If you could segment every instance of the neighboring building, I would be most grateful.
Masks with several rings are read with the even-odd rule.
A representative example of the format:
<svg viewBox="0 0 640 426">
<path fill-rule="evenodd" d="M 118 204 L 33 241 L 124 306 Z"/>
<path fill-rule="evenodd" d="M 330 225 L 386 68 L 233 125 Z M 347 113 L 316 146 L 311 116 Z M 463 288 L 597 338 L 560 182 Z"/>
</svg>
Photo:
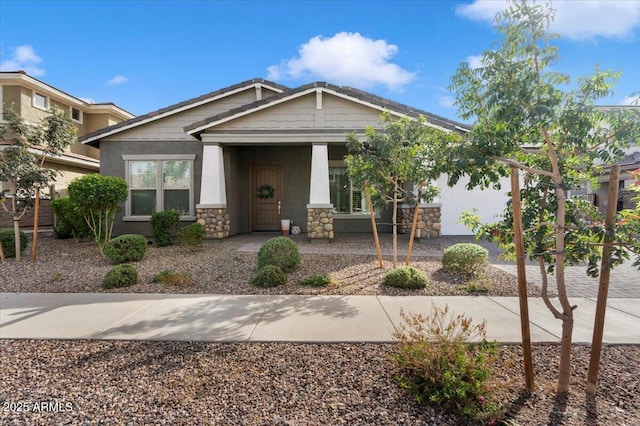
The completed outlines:
<svg viewBox="0 0 640 426">
<path fill-rule="evenodd" d="M 380 127 L 380 113 L 385 109 L 394 116 L 425 117 L 428 125 L 445 131 L 463 134 L 469 130 L 468 126 L 355 89 L 318 82 L 292 89 L 263 79 L 253 79 L 90 133 L 80 139 L 84 145 L 101 148 L 101 174 L 124 177 L 129 185 L 129 197 L 116 222 L 115 233 L 150 233 L 149 218 L 154 211 L 173 209 L 181 212 L 183 221 L 197 221 L 205 225 L 208 238 L 224 238 L 235 234 L 259 231 L 278 231 L 282 219 L 290 219 L 313 239 L 331 239 L 338 232 L 371 232 L 367 204 L 361 191 L 350 184 L 343 161 L 346 152 L 346 135 L 353 132 L 363 135 L 366 126 Z M 444 188 L 440 202 L 425 206 L 419 227 L 421 237 L 433 237 L 443 234 L 470 233 L 457 223 L 460 211 L 479 207 L 483 220 L 491 220 L 505 205 L 504 191 L 477 191 L 473 203 L 461 184 L 454 188 Z M 378 215 L 382 230 L 390 231 L 391 213 L 388 209 Z"/>
<path fill-rule="evenodd" d="M 112 103 L 100 103 L 92 104 L 75 97 L 30 76 L 23 71 L 15 72 L 0 72 L 0 126 L 5 124 L 3 112 L 8 109 L 13 107 L 27 123 L 38 123 L 47 116 L 50 108 L 55 107 L 69 113 L 77 128 L 79 137 L 99 129 L 133 118 L 135 116 Z M 99 171 L 100 163 L 99 149 L 76 142 L 68 148 L 64 154 L 59 157 L 49 157 L 45 163 L 45 167 L 57 170 L 61 172 L 55 183 L 56 192 L 64 194 L 69 183 L 75 178 L 85 174 Z M 11 140 L 0 139 L 0 146 L 12 144 Z"/>
</svg>

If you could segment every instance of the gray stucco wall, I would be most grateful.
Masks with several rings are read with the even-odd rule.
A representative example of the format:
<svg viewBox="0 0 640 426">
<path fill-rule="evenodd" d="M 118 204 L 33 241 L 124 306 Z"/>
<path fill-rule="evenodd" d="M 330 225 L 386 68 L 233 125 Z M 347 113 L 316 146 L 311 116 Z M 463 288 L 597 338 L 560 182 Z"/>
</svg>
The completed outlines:
<svg viewBox="0 0 640 426">
<path fill-rule="evenodd" d="M 200 185 L 202 165 L 202 144 L 196 140 L 192 142 L 174 141 L 113 141 L 101 144 L 101 163 L 100 174 L 125 178 L 125 163 L 121 155 L 190 154 L 195 154 L 194 167 L 194 199 L 196 204 L 200 198 Z M 120 212 L 116 214 L 113 236 L 129 233 L 141 234 L 147 236 L 151 236 L 151 228 L 148 222 L 135 222 L 131 221 L 123 222 L 124 208 L 124 203 Z"/>
</svg>

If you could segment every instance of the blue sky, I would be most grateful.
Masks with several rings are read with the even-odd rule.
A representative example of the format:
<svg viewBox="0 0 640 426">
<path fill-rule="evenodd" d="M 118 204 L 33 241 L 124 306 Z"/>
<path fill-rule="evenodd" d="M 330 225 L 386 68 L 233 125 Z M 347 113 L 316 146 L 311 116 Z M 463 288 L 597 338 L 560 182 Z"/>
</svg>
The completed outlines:
<svg viewBox="0 0 640 426">
<path fill-rule="evenodd" d="M 394 1 L 49 1 L 0 0 L 0 68 L 4 71 L 22 69 L 39 79 L 77 97 L 96 102 L 113 102 L 137 116 L 254 77 L 267 78 L 292 88 L 315 80 L 351 86 L 452 119 L 458 119 L 447 85 L 461 61 L 472 62 L 497 39 L 490 20 L 505 3 L 501 0 Z M 640 0 L 570 0 L 553 2 L 558 14 L 553 29 L 563 36 L 558 42 L 562 59 L 556 68 L 575 77 L 591 72 L 595 65 L 624 72 L 613 97 L 600 102 L 604 104 L 630 103 L 629 94 L 640 91 Z"/>
</svg>

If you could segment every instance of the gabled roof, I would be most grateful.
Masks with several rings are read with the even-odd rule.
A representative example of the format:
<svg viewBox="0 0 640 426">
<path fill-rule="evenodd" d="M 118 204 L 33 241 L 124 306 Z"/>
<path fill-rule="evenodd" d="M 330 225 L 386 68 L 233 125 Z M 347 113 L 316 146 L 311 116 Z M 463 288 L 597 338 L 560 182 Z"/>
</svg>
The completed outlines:
<svg viewBox="0 0 640 426">
<path fill-rule="evenodd" d="M 78 139 L 84 144 L 89 144 L 102 138 L 113 135 L 132 128 L 193 108 L 248 89 L 248 88 L 260 86 L 270 89 L 277 92 L 282 92 L 289 89 L 287 87 L 261 78 L 256 78 L 248 80 L 178 103 L 131 119 L 90 133 Z"/>
<path fill-rule="evenodd" d="M 89 113 L 102 112 L 108 112 L 113 114 L 124 120 L 134 117 L 134 114 L 127 111 L 112 102 L 96 103 L 90 103 L 46 83 L 31 76 L 22 70 L 17 71 L 4 71 L 0 72 L 0 82 L 9 85 L 18 85 L 26 87 L 30 89 L 40 90 L 48 96 L 60 99 L 74 107 L 78 107 Z"/>
<path fill-rule="evenodd" d="M 185 132 L 196 137 L 209 128 L 214 126 L 290 100 L 301 96 L 320 91 L 338 96 L 382 111 L 387 110 L 396 115 L 417 118 L 422 115 L 430 125 L 457 132 L 466 132 L 470 131 L 470 126 L 444 118 L 410 106 L 403 104 L 363 91 L 348 87 L 342 87 L 323 82 L 317 82 L 284 91 L 279 94 L 241 106 L 194 123 L 184 128 Z"/>
</svg>

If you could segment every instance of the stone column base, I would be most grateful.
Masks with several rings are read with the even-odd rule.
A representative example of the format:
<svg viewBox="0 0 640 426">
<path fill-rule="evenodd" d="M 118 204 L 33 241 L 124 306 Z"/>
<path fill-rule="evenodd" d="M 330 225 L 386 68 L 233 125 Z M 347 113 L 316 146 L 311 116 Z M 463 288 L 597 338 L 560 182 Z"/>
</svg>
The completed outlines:
<svg viewBox="0 0 640 426">
<path fill-rule="evenodd" d="M 437 206 L 421 206 L 419 209 L 415 237 L 417 239 L 427 239 L 440 237 L 441 223 L 441 207 Z M 399 210 L 401 221 L 399 232 L 402 233 L 410 234 L 415 208 L 408 206 L 401 206 Z"/>
<path fill-rule="evenodd" d="M 196 211 L 197 223 L 201 224 L 205 229 L 205 239 L 221 239 L 229 237 L 230 231 L 230 217 L 225 208 L 197 208 Z"/>
<path fill-rule="evenodd" d="M 307 207 L 308 216 L 307 221 L 307 229 L 309 238 L 313 240 L 320 239 L 332 240 L 334 236 L 333 219 L 332 208 Z"/>
</svg>

